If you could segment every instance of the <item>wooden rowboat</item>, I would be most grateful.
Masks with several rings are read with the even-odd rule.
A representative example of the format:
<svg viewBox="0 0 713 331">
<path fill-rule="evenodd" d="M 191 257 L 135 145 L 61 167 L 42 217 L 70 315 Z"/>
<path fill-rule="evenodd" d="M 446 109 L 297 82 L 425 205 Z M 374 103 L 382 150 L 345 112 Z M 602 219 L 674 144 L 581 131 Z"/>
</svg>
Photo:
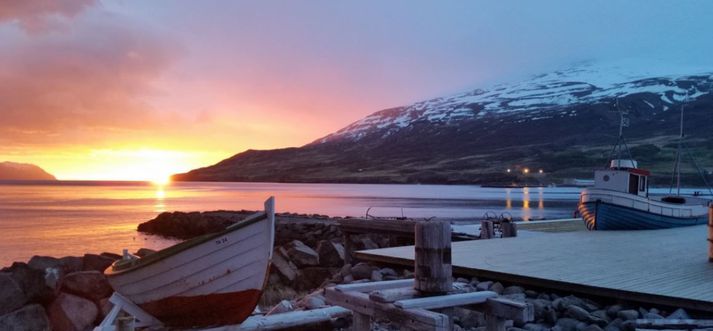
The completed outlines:
<svg viewBox="0 0 713 331">
<path fill-rule="evenodd" d="M 256 306 L 266 283 L 274 241 L 274 198 L 270 197 L 265 203 L 265 211 L 257 213 L 240 222 L 230 226 L 221 232 L 201 236 L 165 249 L 140 259 L 130 257 L 117 261 L 106 273 L 109 282 L 116 291 L 168 326 L 189 327 L 235 324 L 241 323 L 250 315 Z"/>
</svg>

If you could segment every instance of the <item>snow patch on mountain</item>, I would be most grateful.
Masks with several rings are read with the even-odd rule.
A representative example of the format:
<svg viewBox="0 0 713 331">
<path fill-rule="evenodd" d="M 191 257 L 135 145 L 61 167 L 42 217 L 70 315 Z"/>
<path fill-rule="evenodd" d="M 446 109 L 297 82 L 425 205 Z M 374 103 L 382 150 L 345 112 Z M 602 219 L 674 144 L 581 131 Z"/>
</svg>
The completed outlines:
<svg viewBox="0 0 713 331">
<path fill-rule="evenodd" d="M 446 123 L 469 119 L 475 119 L 502 114 L 521 114 L 531 120 L 543 119 L 568 111 L 566 106 L 581 104 L 591 104 L 609 101 L 614 98 L 640 93 L 650 93 L 656 95 L 664 103 L 663 110 L 669 109 L 665 104 L 672 104 L 711 93 L 710 88 L 701 89 L 695 84 L 685 83 L 692 80 L 713 80 L 713 67 L 673 66 L 668 63 L 629 59 L 615 62 L 603 63 L 586 62 L 569 68 L 535 76 L 522 82 L 501 84 L 460 94 L 418 102 L 408 106 L 380 111 L 370 115 L 342 129 L 315 142 L 322 143 L 343 139 L 358 140 L 375 131 L 379 131 L 383 136 L 387 136 L 417 122 Z M 651 108 L 656 108 L 651 102 L 646 101 Z M 575 116 L 569 111 L 566 116 Z"/>
</svg>

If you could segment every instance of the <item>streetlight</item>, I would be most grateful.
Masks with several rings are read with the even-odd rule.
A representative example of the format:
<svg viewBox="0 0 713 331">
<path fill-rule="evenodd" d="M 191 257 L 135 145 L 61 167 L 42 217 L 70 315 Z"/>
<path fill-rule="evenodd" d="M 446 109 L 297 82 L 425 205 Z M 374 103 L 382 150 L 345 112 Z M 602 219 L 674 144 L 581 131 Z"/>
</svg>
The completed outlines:
<svg viewBox="0 0 713 331">
<path fill-rule="evenodd" d="M 524 168 L 523 171 L 524 174 L 528 174 L 529 172 L 529 168 Z"/>
</svg>

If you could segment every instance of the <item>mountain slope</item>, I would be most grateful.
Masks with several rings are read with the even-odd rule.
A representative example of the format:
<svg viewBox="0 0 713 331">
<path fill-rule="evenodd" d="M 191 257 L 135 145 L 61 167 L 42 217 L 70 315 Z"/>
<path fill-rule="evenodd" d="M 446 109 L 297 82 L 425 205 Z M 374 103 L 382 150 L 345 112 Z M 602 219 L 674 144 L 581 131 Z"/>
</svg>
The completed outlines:
<svg viewBox="0 0 713 331">
<path fill-rule="evenodd" d="M 638 65 L 634 62 L 604 65 L 586 64 L 534 77 L 522 82 L 500 85 L 377 112 L 338 131 L 303 147 L 263 151 L 248 150 L 212 166 L 173 176 L 176 180 L 231 181 L 334 182 L 447 183 L 475 183 L 498 184 L 548 182 L 579 176 L 590 177 L 592 168 L 603 164 L 616 137 L 619 116 L 613 104 L 618 99 L 619 107 L 627 111 L 632 124 L 626 131 L 634 156 L 655 171 L 668 171 L 674 147 L 672 140 L 677 134 L 681 103 L 686 102 L 686 130 L 689 143 L 705 165 L 712 166 L 713 139 L 709 133 L 713 125 L 713 71 L 699 68 L 667 68 L 663 66 Z M 543 169 L 544 174 L 523 174 L 524 168 Z"/>
<path fill-rule="evenodd" d="M 9 162 L 0 162 L 0 180 L 56 180 L 56 178 L 39 167 L 32 164 Z"/>
</svg>

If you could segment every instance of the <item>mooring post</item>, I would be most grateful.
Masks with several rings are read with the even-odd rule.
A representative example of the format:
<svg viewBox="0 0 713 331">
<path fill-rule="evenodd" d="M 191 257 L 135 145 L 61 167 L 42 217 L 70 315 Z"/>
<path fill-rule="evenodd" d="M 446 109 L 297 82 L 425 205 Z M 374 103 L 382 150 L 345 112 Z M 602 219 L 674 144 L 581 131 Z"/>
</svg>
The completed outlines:
<svg viewBox="0 0 713 331">
<path fill-rule="evenodd" d="M 502 237 L 516 237 L 517 235 L 517 226 L 515 222 L 511 221 L 502 221 L 501 223 L 502 233 Z"/>
<path fill-rule="evenodd" d="M 415 228 L 415 275 L 414 288 L 419 291 L 425 293 L 444 293 L 449 292 L 452 288 L 451 242 L 451 227 L 449 222 L 445 221 L 426 221 L 416 223 Z"/>
<path fill-rule="evenodd" d="M 490 239 L 494 237 L 494 231 L 493 222 L 491 221 L 481 221 L 480 239 Z"/>
<path fill-rule="evenodd" d="M 713 205 L 712 203 L 709 207 L 708 224 L 708 245 L 709 247 L 708 252 L 709 262 L 713 262 Z"/>
</svg>

